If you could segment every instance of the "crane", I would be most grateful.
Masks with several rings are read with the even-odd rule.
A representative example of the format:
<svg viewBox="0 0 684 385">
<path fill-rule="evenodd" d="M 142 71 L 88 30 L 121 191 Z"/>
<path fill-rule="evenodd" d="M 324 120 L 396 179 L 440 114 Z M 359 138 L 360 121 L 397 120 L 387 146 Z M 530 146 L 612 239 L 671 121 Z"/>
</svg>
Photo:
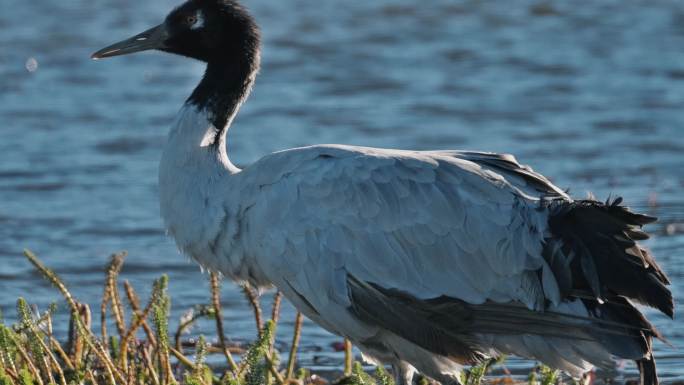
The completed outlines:
<svg viewBox="0 0 684 385">
<path fill-rule="evenodd" d="M 668 278 L 649 251 L 637 242 L 649 238 L 641 228 L 656 218 L 632 212 L 618 199 L 602 202 L 591 199 L 576 200 L 510 155 L 467 151 L 411 151 L 337 145 L 316 145 L 271 153 L 241 170 L 230 162 L 226 146 L 227 131 L 253 86 L 260 60 L 260 32 L 254 20 L 241 4 L 232 0 L 189 0 L 170 12 L 160 25 L 93 53 L 94 60 L 152 49 L 189 57 L 207 63 L 204 76 L 180 110 L 170 130 L 159 167 L 160 207 L 165 226 L 183 252 L 204 266 L 236 279 L 260 286 L 275 285 L 303 313 L 328 331 L 350 338 L 370 362 L 392 364 L 399 384 L 410 384 L 416 370 L 444 384 L 458 384 L 463 367 L 505 353 L 536 359 L 578 378 L 594 367 L 614 369 L 618 358 L 636 361 L 643 385 L 658 385 L 651 340 L 663 337 L 634 304 L 645 304 L 673 318 L 674 305 Z"/>
</svg>

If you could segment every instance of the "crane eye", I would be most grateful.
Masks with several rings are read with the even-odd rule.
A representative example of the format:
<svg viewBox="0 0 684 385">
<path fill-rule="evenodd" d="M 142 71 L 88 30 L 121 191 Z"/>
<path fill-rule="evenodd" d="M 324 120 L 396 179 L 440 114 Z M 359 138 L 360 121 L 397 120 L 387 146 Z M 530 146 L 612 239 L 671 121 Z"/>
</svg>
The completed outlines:
<svg viewBox="0 0 684 385">
<path fill-rule="evenodd" d="M 188 15 L 190 16 L 186 16 L 185 21 L 186 25 L 191 26 L 193 26 L 197 21 L 197 17 L 194 15 Z"/>
</svg>

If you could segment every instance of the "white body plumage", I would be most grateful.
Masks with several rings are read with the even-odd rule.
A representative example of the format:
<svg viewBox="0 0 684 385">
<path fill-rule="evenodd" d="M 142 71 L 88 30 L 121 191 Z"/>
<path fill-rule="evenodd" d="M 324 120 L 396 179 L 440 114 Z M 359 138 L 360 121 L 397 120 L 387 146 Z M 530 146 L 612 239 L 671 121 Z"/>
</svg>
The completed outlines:
<svg viewBox="0 0 684 385">
<path fill-rule="evenodd" d="M 434 354 L 390 332 L 364 322 L 353 315 L 347 283 L 348 273 L 363 281 L 381 283 L 384 287 L 399 289 L 421 299 L 449 296 L 473 304 L 519 301 L 531 309 L 542 311 L 546 300 L 553 302 L 552 310 L 587 316 L 587 311 L 580 301 L 562 303 L 556 281 L 541 254 L 549 212 L 540 206 L 541 194 L 517 175 L 498 172 L 473 161 L 484 154 L 450 151 L 418 152 L 332 145 L 298 148 L 268 155 L 242 171 L 229 162 L 225 150 L 217 152 L 202 143 L 216 131 L 204 112 L 186 104 L 173 125 L 161 159 L 159 178 L 161 212 L 167 228 L 182 251 L 208 268 L 218 270 L 232 278 L 260 285 L 274 284 L 306 315 L 332 332 L 349 337 L 367 353 L 411 370 L 411 365 L 437 379 L 457 379 L 462 365 Z M 558 344 L 535 335 L 488 335 L 485 331 L 478 337 L 494 351 L 550 361 L 578 377 L 593 366 L 576 352 L 590 352 L 603 367 L 612 365 L 611 355 L 592 340 Z M 383 350 L 366 345 L 369 341 L 383 344 Z M 535 272 L 543 271 L 541 282 Z M 570 199 L 557 189 L 558 196 Z"/>
</svg>

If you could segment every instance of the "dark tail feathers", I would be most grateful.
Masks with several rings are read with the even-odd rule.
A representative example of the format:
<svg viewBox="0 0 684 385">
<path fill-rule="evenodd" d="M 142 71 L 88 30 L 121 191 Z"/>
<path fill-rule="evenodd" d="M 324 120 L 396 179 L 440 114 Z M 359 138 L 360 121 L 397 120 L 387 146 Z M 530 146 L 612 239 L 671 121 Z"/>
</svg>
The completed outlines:
<svg viewBox="0 0 684 385">
<path fill-rule="evenodd" d="M 552 209 L 549 223 L 553 237 L 548 242 L 552 244 L 560 242 L 564 256 L 575 255 L 570 264 L 571 281 L 569 289 L 589 292 L 598 300 L 607 301 L 610 296 L 623 296 L 656 308 L 672 318 L 674 314 L 674 304 L 672 294 L 666 286 L 671 282 L 658 265 L 650 252 L 640 246 L 636 241 L 648 239 L 648 234 L 641 230 L 641 226 L 655 221 L 656 218 L 631 212 L 628 208 L 620 205 L 623 199 L 617 198 L 612 203 L 587 200 L 560 203 Z"/>
<path fill-rule="evenodd" d="M 631 337 L 604 335 L 596 337 L 616 355 L 635 360 L 640 371 L 642 385 L 658 385 L 656 366 L 651 347 L 652 337 L 663 338 L 658 332 L 628 299 L 656 308 L 670 317 L 674 318 L 674 302 L 670 290 L 666 287 L 670 282 L 649 251 L 640 246 L 637 241 L 648 239 L 649 235 L 641 230 L 642 225 L 654 222 L 656 218 L 631 212 L 628 208 L 621 206 L 622 199 L 618 198 L 613 201 L 600 202 L 593 200 L 584 200 L 572 202 L 557 202 L 551 206 L 549 224 L 552 235 L 546 242 L 544 256 L 557 277 L 564 295 L 581 298 L 595 317 L 620 322 L 635 329 L 624 329 Z"/>
</svg>

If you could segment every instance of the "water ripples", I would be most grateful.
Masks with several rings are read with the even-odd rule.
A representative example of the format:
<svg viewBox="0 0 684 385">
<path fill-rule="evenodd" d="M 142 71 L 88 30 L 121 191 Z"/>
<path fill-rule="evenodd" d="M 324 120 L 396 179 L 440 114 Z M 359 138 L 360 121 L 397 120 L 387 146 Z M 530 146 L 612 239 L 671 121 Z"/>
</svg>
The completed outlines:
<svg viewBox="0 0 684 385">
<path fill-rule="evenodd" d="M 645 3 L 610 0 L 584 4 L 522 0 L 504 6 L 495 2 L 434 0 L 429 5 L 409 0 L 357 2 L 298 0 L 279 2 L 254 0 L 249 3 L 264 31 L 263 67 L 254 92 L 237 119 L 228 142 L 235 163 L 248 164 L 266 153 L 289 147 L 319 143 L 341 143 L 418 149 L 463 148 L 512 153 L 580 198 L 592 191 L 599 199 L 622 194 L 628 205 L 660 218 L 648 243 L 672 278 L 676 299 L 684 295 L 684 135 L 684 87 L 684 4 L 674 0 Z M 207 302 L 206 278 L 192 262 L 181 256 L 163 232 L 157 205 L 157 164 L 167 127 L 203 71 L 199 63 L 159 54 L 144 54 L 93 63 L 88 55 L 96 49 L 158 23 L 174 4 L 173 0 L 88 2 L 77 0 L 43 3 L 8 0 L 10 12 L 0 13 L 0 119 L 3 123 L 0 150 L 0 250 L 4 265 L 0 271 L 0 309 L 13 309 L 16 297 L 29 294 L 41 307 L 60 297 L 21 258 L 21 249 L 29 246 L 66 279 L 78 297 L 93 304 L 100 299 L 102 270 L 109 253 L 125 248 L 131 252 L 122 274 L 147 296 L 151 279 L 164 272 L 170 274 L 175 317 L 199 302 Z M 304 331 L 303 364 L 324 369 L 341 365 L 341 354 L 332 347 L 338 340 L 307 321 Z M 253 336 L 252 316 L 238 289 L 226 284 L 224 296 L 230 331 L 238 340 Z M 683 354 L 660 343 L 656 347 L 661 375 L 665 381 L 684 380 Z M 676 347 L 684 344 L 684 325 L 648 312 Z M 282 341 L 294 317 L 292 307 L 284 307 Z M 524 374 L 529 362 L 513 359 L 508 367 L 515 373 Z M 32 73 L 25 68 L 30 57 L 38 63 Z M 627 365 L 627 376 L 634 376 L 634 368 Z"/>
</svg>

